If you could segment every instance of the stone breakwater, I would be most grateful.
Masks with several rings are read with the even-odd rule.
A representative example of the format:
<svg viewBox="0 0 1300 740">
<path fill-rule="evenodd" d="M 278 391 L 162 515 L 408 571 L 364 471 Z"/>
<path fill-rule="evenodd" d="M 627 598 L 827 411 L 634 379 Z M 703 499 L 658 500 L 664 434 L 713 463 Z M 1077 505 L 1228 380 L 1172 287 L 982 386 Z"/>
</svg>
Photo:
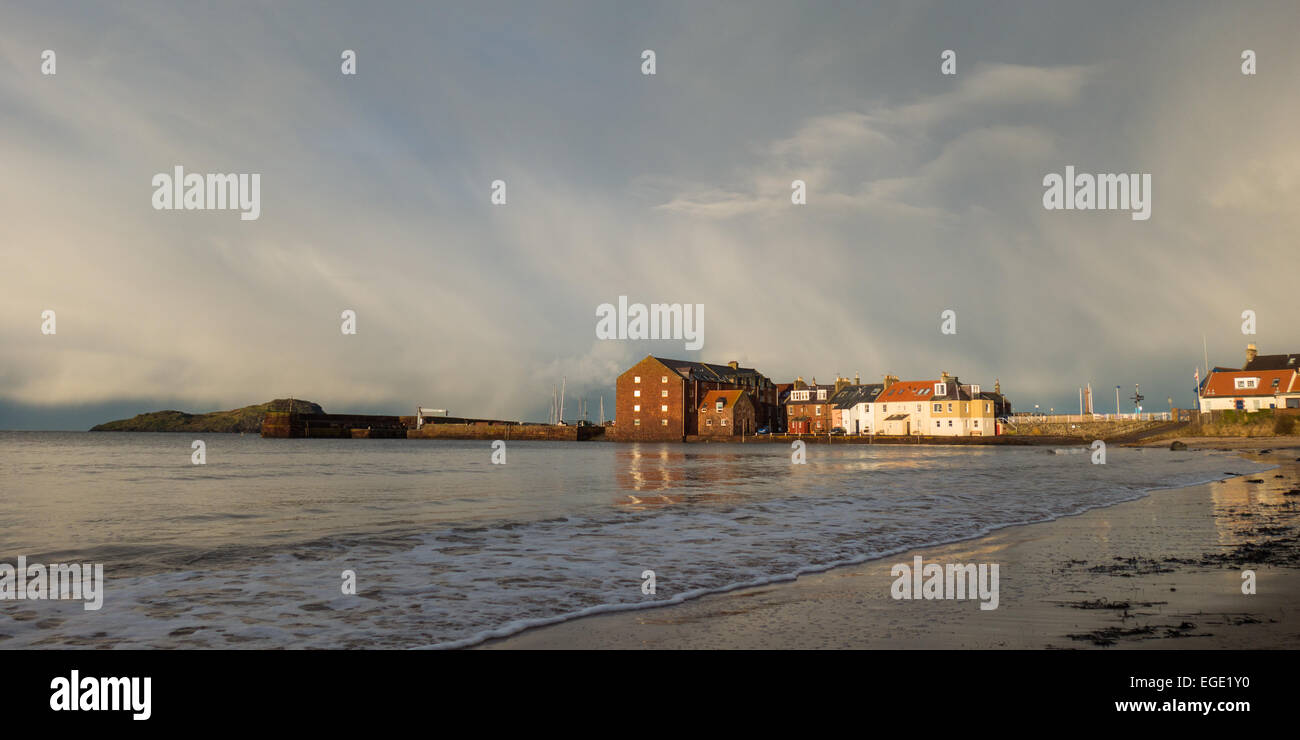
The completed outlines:
<svg viewBox="0 0 1300 740">
<path fill-rule="evenodd" d="M 605 428 L 600 426 L 566 426 L 543 424 L 442 423 L 424 425 L 419 429 L 409 429 L 406 433 L 407 439 L 487 439 L 553 441 L 583 441 L 604 438 Z"/>
</svg>

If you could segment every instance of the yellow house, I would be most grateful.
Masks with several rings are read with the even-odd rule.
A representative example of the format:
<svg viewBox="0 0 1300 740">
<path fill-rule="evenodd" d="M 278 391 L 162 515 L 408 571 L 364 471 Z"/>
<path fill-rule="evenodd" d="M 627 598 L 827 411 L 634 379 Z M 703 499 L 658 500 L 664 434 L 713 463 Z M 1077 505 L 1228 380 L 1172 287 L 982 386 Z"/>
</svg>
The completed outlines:
<svg viewBox="0 0 1300 740">
<path fill-rule="evenodd" d="M 940 380 L 935 382 L 932 396 L 928 403 L 928 426 L 923 433 L 938 436 L 991 436 L 996 434 L 995 401 L 981 396 L 980 386 L 976 385 L 962 385 L 957 377 L 943 373 Z"/>
</svg>

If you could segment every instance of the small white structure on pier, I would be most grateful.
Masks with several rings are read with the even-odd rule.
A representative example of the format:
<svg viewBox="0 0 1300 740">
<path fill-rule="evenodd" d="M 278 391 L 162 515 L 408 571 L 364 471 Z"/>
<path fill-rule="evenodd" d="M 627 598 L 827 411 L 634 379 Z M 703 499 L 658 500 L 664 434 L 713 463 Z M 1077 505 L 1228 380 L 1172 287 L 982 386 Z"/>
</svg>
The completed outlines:
<svg viewBox="0 0 1300 740">
<path fill-rule="evenodd" d="M 417 406 L 416 423 L 417 430 L 423 426 L 425 417 L 434 416 L 439 416 L 445 417 L 449 414 L 446 409 L 434 409 Z"/>
</svg>

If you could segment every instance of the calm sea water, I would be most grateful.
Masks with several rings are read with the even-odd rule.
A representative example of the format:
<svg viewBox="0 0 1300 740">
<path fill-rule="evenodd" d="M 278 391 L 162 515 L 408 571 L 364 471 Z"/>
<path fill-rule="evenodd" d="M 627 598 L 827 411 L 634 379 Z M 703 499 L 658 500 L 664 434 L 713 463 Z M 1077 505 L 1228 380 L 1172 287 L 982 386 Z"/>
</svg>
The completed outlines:
<svg viewBox="0 0 1300 740">
<path fill-rule="evenodd" d="M 191 436 L 173 434 L 0 432 L 0 561 L 103 563 L 107 582 L 102 610 L 88 611 L 72 601 L 0 601 L 0 647 L 417 647 L 461 645 L 586 613 L 648 606 L 974 536 L 1008 525 L 1050 519 L 1139 497 L 1152 488 L 1189 485 L 1261 468 L 1227 454 L 1110 448 L 1106 465 L 1093 465 L 1081 448 L 1056 454 L 1044 448 L 971 448 L 809 445 L 806 465 L 792 465 L 788 446 L 509 442 L 506 465 L 492 465 L 489 441 L 265 440 L 255 436 L 207 435 L 207 465 L 191 465 Z M 343 595 L 341 573 L 354 570 L 359 594 Z M 656 594 L 642 594 L 641 573 L 655 572 Z"/>
</svg>

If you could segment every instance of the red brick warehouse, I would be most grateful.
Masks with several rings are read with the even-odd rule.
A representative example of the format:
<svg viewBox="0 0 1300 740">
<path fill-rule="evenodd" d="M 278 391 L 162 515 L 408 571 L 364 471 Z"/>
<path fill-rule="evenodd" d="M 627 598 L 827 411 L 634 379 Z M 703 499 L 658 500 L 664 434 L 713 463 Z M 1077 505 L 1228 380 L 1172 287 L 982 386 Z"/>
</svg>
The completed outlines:
<svg viewBox="0 0 1300 740">
<path fill-rule="evenodd" d="M 659 358 L 649 355 L 619 376 L 616 383 L 615 420 L 608 437 L 619 440 L 682 441 L 688 436 L 700 434 L 700 407 L 707 392 L 739 390 L 747 393 L 754 408 L 753 424 L 770 427 L 780 418 L 776 384 L 753 368 L 742 368 L 735 362 L 723 365 Z M 745 431 L 752 434 L 756 429 L 752 427 Z"/>
</svg>

